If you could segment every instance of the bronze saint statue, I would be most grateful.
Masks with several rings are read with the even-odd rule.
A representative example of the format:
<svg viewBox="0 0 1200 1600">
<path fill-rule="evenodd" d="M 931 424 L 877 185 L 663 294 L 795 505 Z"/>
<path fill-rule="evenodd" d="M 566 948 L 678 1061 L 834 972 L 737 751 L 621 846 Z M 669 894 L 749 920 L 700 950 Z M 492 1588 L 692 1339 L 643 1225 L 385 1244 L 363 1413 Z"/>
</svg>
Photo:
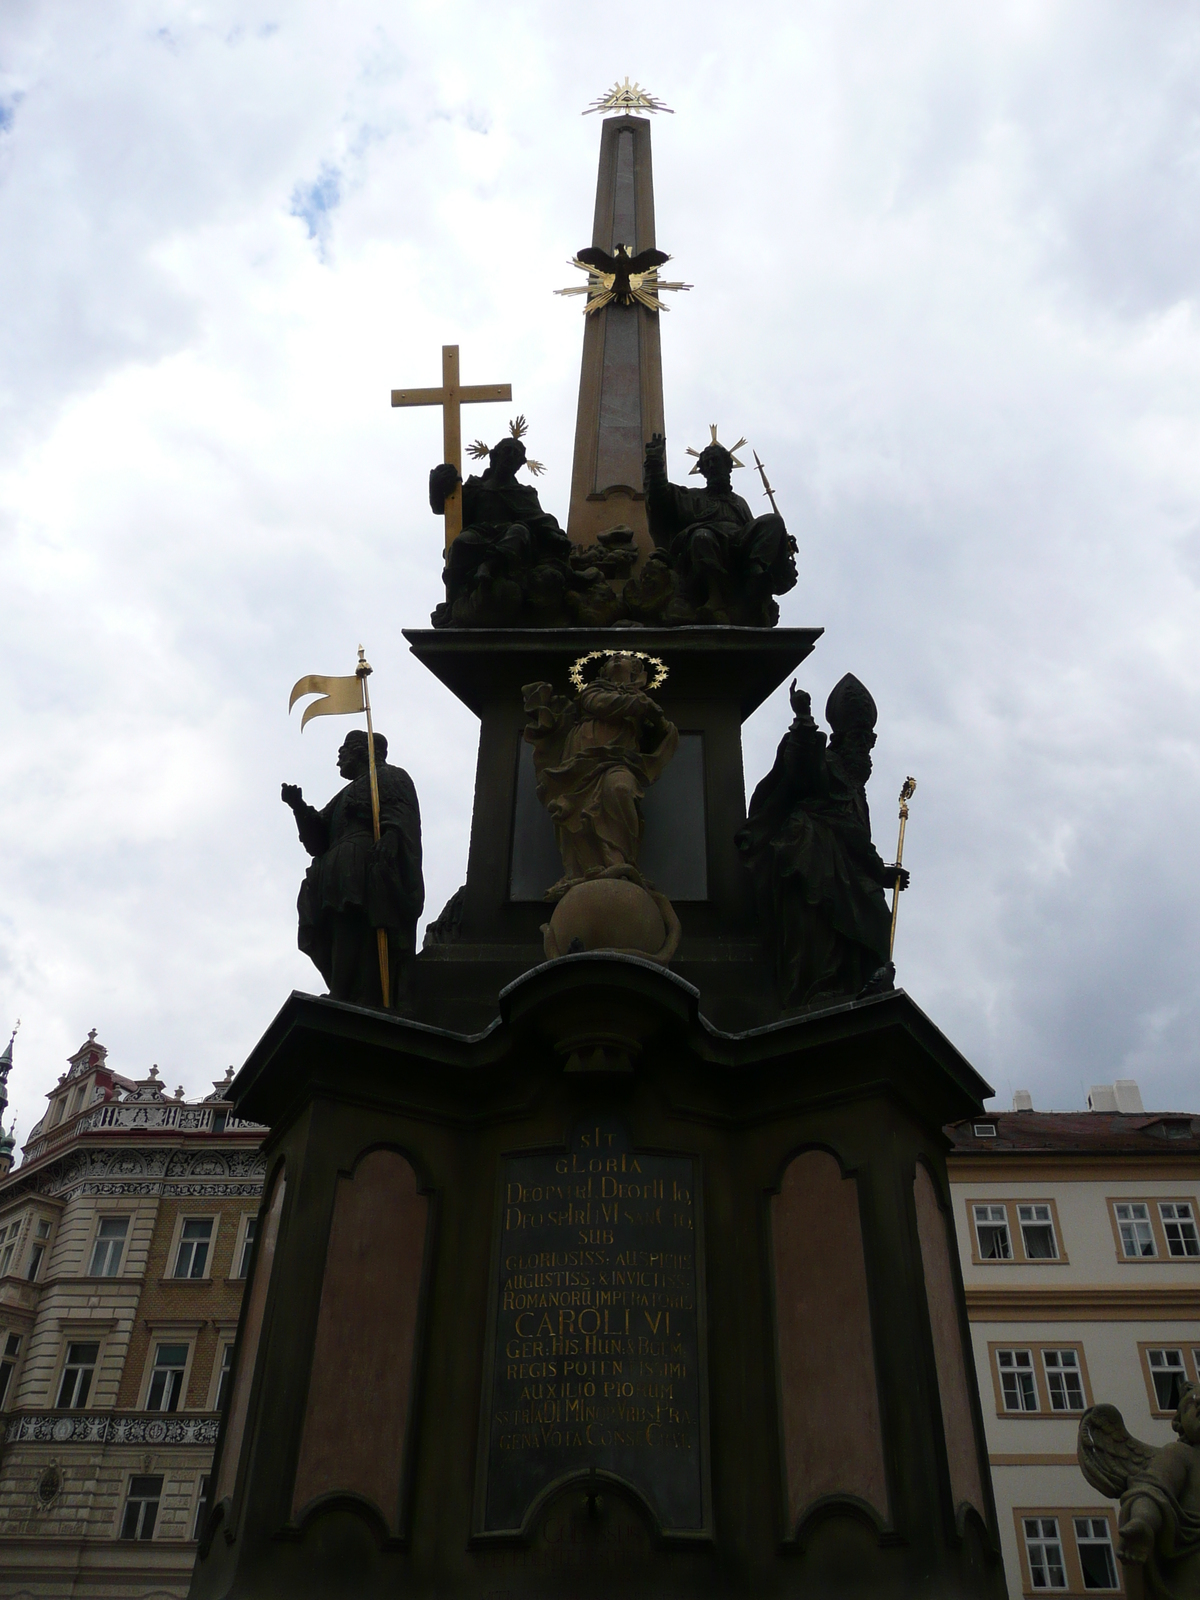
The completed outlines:
<svg viewBox="0 0 1200 1600">
<path fill-rule="evenodd" d="M 665 438 L 655 433 L 645 449 L 644 482 L 649 529 L 657 547 L 666 554 L 676 574 L 675 592 L 661 616 L 666 625 L 695 623 L 774 626 L 780 614 L 773 596 L 788 592 L 796 583 L 795 543 L 780 516 L 774 511 L 755 518 L 745 500 L 731 489 L 734 455 L 715 440 L 698 453 L 697 468 L 706 481 L 704 490 L 670 484 L 667 477 Z"/>
<path fill-rule="evenodd" d="M 1200 1600 L 1200 1387 L 1183 1383 L 1173 1425 L 1178 1441 L 1156 1449 L 1129 1435 L 1119 1409 L 1106 1403 L 1089 1408 L 1080 1420 L 1077 1457 L 1081 1471 L 1091 1486 L 1121 1503 L 1118 1516 L 1119 1556 L 1123 1564 L 1142 1567 L 1146 1600 Z"/>
<path fill-rule="evenodd" d="M 678 747 L 678 731 L 646 691 L 648 680 L 645 664 L 633 652 L 616 652 L 602 659 L 598 673 L 573 699 L 555 695 L 549 683 L 528 684 L 523 691 L 528 721 L 524 738 L 533 745 L 538 797 L 551 814 L 565 875 L 549 894 L 554 897 L 573 882 L 619 866 L 636 868 L 643 827 L 639 803 L 645 788 L 659 777 Z"/>
<path fill-rule="evenodd" d="M 280 796 L 294 813 L 301 843 L 313 858 L 298 896 L 298 946 L 317 966 L 332 998 L 377 1008 L 383 1006 L 377 929 L 387 931 L 392 1005 L 404 1002 L 408 966 L 414 954 L 416 925 L 424 903 L 419 806 L 413 782 L 405 770 L 386 764 L 387 740 L 379 732 L 374 735 L 380 810 L 380 841 L 374 841 L 366 732 L 357 729 L 348 733 L 338 753 L 338 768 L 347 783 L 320 812 L 304 801 L 299 786 L 283 783 Z"/>
<path fill-rule="evenodd" d="M 736 844 L 752 874 L 763 919 L 773 940 L 777 983 L 782 1006 L 798 1006 L 892 988 L 893 973 L 889 959 L 891 917 L 883 889 L 909 886 L 908 870 L 885 864 L 872 843 L 865 785 L 871 774 L 877 712 L 872 696 L 858 680 L 848 673 L 830 693 L 825 712 L 833 734 L 827 745 L 811 714 L 811 698 L 793 683 L 790 697 L 795 719 L 780 745 L 773 769 L 757 786 Z"/>
<path fill-rule="evenodd" d="M 477 447 L 474 454 L 489 461 L 481 477 L 473 475 L 462 484 L 462 531 L 447 549 L 444 573 L 446 599 L 431 615 L 434 627 L 553 626 L 571 622 L 566 594 L 582 582 L 571 566 L 572 543 L 552 515 L 543 511 L 534 485 L 517 482 L 516 473 L 527 463 L 526 448 L 513 423 L 511 433 L 490 449 Z M 429 484 L 431 510 L 441 516 L 447 495 L 461 482 L 457 469 L 448 462 L 431 469 Z"/>
</svg>

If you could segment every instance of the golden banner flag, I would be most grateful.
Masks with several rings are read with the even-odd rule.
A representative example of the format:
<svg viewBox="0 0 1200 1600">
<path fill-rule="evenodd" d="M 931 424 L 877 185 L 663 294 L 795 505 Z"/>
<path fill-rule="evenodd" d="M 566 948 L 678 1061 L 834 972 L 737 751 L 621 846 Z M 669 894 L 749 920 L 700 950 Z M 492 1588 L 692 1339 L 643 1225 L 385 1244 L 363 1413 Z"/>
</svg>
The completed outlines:
<svg viewBox="0 0 1200 1600">
<path fill-rule="evenodd" d="M 289 712 L 299 698 L 315 693 L 321 696 L 304 710 L 301 722 L 301 731 L 310 718 L 321 715 L 362 713 L 366 708 L 364 697 L 364 679 L 356 675 L 336 677 L 311 674 L 303 677 L 293 686 L 289 701 Z"/>
</svg>

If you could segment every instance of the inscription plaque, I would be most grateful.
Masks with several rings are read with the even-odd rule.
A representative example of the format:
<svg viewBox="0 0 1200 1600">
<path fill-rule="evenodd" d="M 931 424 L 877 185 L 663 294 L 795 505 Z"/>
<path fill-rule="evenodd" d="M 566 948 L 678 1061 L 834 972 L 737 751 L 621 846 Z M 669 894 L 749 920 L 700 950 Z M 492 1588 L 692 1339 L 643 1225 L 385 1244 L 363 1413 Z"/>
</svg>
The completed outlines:
<svg viewBox="0 0 1200 1600">
<path fill-rule="evenodd" d="M 699 1535 L 707 1531 L 702 1302 L 697 1239 L 696 1168 L 692 1157 L 635 1151 L 621 1123 L 600 1117 L 574 1129 L 568 1150 L 506 1157 L 502 1163 L 497 1276 L 493 1288 L 493 1337 L 482 1424 L 486 1469 L 481 1520 L 482 1533 L 516 1532 L 540 1493 L 574 1474 L 610 1473 L 639 1492 L 665 1533 Z"/>
</svg>

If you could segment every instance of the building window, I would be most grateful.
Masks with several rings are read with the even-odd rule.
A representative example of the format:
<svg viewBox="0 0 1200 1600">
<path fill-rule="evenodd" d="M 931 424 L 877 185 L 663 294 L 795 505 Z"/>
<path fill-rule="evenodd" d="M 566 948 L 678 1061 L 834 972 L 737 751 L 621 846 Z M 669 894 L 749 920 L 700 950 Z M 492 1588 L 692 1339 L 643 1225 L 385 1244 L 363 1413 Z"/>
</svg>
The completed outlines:
<svg viewBox="0 0 1200 1600">
<path fill-rule="evenodd" d="M 57 1407 L 63 1409 L 78 1409 L 86 1405 L 98 1359 L 99 1346 L 98 1342 L 70 1342 L 68 1346 L 58 1394 Z"/>
<path fill-rule="evenodd" d="M 1128 1258 L 1154 1257 L 1157 1253 L 1152 1230 L 1148 1204 L 1140 1202 L 1116 1203 L 1115 1210 L 1123 1253 Z"/>
<path fill-rule="evenodd" d="M 187 1344 L 175 1344 L 159 1343 L 157 1347 L 147 1395 L 146 1409 L 151 1410 L 173 1412 L 179 1409 L 189 1349 Z"/>
<path fill-rule="evenodd" d="M 995 1138 L 997 1135 L 997 1130 L 995 1125 L 990 1123 L 975 1123 L 973 1126 L 973 1131 L 976 1138 Z"/>
<path fill-rule="evenodd" d="M 1083 1411 L 1085 1403 L 1078 1354 L 1075 1349 L 1044 1349 L 1042 1353 L 1051 1410 L 1057 1412 Z"/>
<path fill-rule="evenodd" d="M 1152 1349 L 1147 1349 L 1147 1357 L 1157 1408 L 1161 1412 L 1173 1413 L 1178 1409 L 1181 1385 L 1186 1381 L 1182 1349 Z"/>
<path fill-rule="evenodd" d="M 207 1515 L 209 1502 L 211 1479 L 210 1475 L 202 1475 L 199 1481 L 199 1488 L 192 1537 L 193 1541 L 198 1541 L 202 1536 Z"/>
<path fill-rule="evenodd" d="M 997 1361 L 1005 1410 L 1019 1412 L 1035 1412 L 1039 1409 L 1035 1383 L 1031 1350 L 997 1350 Z"/>
<path fill-rule="evenodd" d="M 198 1279 L 205 1278 L 213 1229 L 213 1218 L 184 1220 L 177 1253 L 173 1276 L 178 1279 Z"/>
<path fill-rule="evenodd" d="M 153 1536 L 161 1497 L 163 1480 L 162 1476 L 132 1476 L 122 1519 L 120 1538 L 130 1540 L 150 1540 Z"/>
<path fill-rule="evenodd" d="M 1066 1590 L 1067 1583 L 1057 1517 L 1024 1517 L 1023 1528 L 1032 1587 L 1036 1590 Z"/>
<path fill-rule="evenodd" d="M 1041 1203 L 1021 1204 L 1017 1209 L 1024 1253 L 1028 1260 L 1057 1259 L 1058 1254 L 1053 1223 L 1049 1205 Z"/>
<path fill-rule="evenodd" d="M 100 1220 L 89 1270 L 89 1276 L 113 1277 L 117 1275 L 128 1230 L 128 1217 L 107 1217 Z"/>
<path fill-rule="evenodd" d="M 0 1362 L 0 1410 L 4 1409 L 9 1388 L 21 1347 L 21 1336 L 10 1332 L 5 1339 L 3 1358 Z"/>
<path fill-rule="evenodd" d="M 254 1242 L 256 1234 L 257 1216 L 247 1216 L 245 1219 L 242 1245 L 234 1277 L 242 1280 L 247 1277 Z"/>
<path fill-rule="evenodd" d="M 7 1275 L 10 1271 L 16 1244 L 16 1234 L 19 1229 L 19 1223 L 14 1223 L 10 1231 L 12 1236 L 10 1240 L 0 1251 L 0 1277 Z M 4 1237 L 0 1233 L 0 1238 Z"/>
<path fill-rule="evenodd" d="M 214 1409 L 218 1411 L 223 1411 L 229 1388 L 233 1367 L 234 1347 L 233 1343 L 226 1343 L 223 1348 Z"/>
<path fill-rule="evenodd" d="M 1084 1586 L 1085 1590 L 1115 1590 L 1119 1588 L 1109 1525 L 1107 1517 L 1074 1517 L 1074 1528 Z"/>
<path fill-rule="evenodd" d="M 1012 1252 L 1006 1207 L 1002 1205 L 976 1204 L 974 1208 L 975 1223 L 979 1255 L 982 1260 L 1011 1260 Z"/>
<path fill-rule="evenodd" d="M 1159 1208 L 1169 1254 L 1173 1257 L 1200 1257 L 1200 1244 L 1192 1205 L 1188 1202 L 1161 1202 Z"/>
</svg>

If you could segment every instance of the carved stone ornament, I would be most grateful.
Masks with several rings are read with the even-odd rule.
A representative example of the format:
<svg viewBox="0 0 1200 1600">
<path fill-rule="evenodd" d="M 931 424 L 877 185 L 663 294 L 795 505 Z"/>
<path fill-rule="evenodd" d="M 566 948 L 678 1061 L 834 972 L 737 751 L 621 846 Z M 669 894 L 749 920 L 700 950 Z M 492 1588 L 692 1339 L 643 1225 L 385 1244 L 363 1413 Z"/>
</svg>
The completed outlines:
<svg viewBox="0 0 1200 1600">
<path fill-rule="evenodd" d="M 1126 1430 L 1120 1410 L 1106 1403 L 1089 1408 L 1080 1420 L 1077 1455 L 1080 1469 L 1090 1485 L 1121 1504 L 1118 1516 L 1119 1558 L 1124 1565 L 1142 1569 L 1146 1600 L 1200 1600 L 1200 1387 L 1184 1383 L 1173 1424 L 1178 1441 L 1156 1449 L 1135 1438 Z"/>
</svg>

